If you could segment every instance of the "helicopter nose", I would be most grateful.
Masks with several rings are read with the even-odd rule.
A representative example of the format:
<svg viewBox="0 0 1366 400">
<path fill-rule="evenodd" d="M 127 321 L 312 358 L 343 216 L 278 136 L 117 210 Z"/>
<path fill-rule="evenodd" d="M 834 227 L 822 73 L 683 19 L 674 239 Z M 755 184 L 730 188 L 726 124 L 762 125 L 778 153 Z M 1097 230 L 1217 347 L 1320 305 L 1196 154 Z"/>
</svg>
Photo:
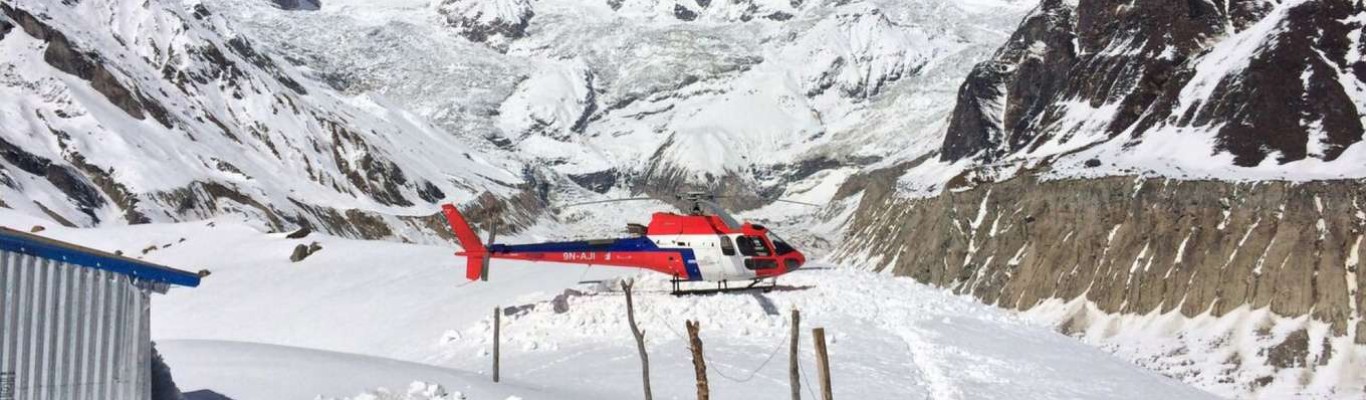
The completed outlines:
<svg viewBox="0 0 1366 400">
<path fill-rule="evenodd" d="M 803 265 L 804 265 L 806 260 L 803 254 L 799 252 L 793 252 L 784 262 L 787 272 L 791 272 L 797 270 Z"/>
</svg>

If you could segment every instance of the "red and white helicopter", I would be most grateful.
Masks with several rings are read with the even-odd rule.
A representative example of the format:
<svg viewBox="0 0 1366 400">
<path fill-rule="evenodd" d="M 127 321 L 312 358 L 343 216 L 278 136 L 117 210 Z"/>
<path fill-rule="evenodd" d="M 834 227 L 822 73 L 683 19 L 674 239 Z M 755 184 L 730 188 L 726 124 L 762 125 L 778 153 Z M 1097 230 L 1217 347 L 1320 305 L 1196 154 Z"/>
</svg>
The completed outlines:
<svg viewBox="0 0 1366 400">
<path fill-rule="evenodd" d="M 717 282 L 716 291 L 732 290 L 728 285 L 733 282 L 749 283 L 736 289 L 763 288 L 770 289 L 776 286 L 776 277 L 798 269 L 807 261 L 803 254 L 764 226 L 738 220 L 713 201 L 714 196 L 702 193 L 678 194 L 678 199 L 692 204 L 692 209 L 686 214 L 667 212 L 654 213 L 648 226 L 630 225 L 634 237 L 526 244 L 493 244 L 496 234 L 496 225 L 490 233 L 489 244 L 483 243 L 457 208 L 449 204 L 443 206 L 443 212 L 463 250 L 454 254 L 467 258 L 467 279 L 488 281 L 488 268 L 491 259 L 502 259 L 641 268 L 671 275 L 675 293 L 695 293 L 679 291 L 681 282 Z M 580 203 L 573 206 L 624 201 L 649 200 L 643 197 Z M 783 202 L 812 205 L 788 200 L 777 200 Z M 765 280 L 770 280 L 770 285 L 759 286 Z"/>
</svg>

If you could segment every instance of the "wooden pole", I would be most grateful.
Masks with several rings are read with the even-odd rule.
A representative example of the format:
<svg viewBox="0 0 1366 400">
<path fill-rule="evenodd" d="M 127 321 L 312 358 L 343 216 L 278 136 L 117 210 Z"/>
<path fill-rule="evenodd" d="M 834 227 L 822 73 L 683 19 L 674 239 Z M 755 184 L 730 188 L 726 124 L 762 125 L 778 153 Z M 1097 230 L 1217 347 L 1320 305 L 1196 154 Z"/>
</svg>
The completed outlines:
<svg viewBox="0 0 1366 400">
<path fill-rule="evenodd" d="M 699 331 L 699 323 L 695 321 L 689 320 L 685 322 L 689 337 L 697 382 L 697 396 L 698 400 L 709 400 L 709 387 L 707 377 L 705 361 L 704 362 L 702 343 L 698 335 Z"/>
<path fill-rule="evenodd" d="M 632 296 L 632 290 L 633 282 L 622 281 L 621 286 L 626 298 L 628 321 L 633 335 L 635 339 L 642 365 L 642 373 L 644 397 L 645 400 L 652 400 L 652 393 L 650 383 L 649 363 L 644 340 L 644 332 L 639 329 L 634 316 L 634 312 Z"/>
<path fill-rule="evenodd" d="M 812 330 L 813 341 L 815 344 L 819 375 L 823 400 L 833 400 L 829 367 L 829 362 L 825 338 L 825 332 L 823 328 L 816 328 Z"/>
<path fill-rule="evenodd" d="M 791 319 L 790 361 L 789 370 L 791 394 L 793 400 L 801 400 L 800 387 L 799 356 L 800 313 L 797 309 L 793 309 Z"/>
<path fill-rule="evenodd" d="M 492 372 L 492 378 L 495 383 L 499 382 L 500 336 L 500 321 L 501 307 L 495 307 L 493 318 L 494 323 L 493 326 L 493 349 Z"/>
</svg>

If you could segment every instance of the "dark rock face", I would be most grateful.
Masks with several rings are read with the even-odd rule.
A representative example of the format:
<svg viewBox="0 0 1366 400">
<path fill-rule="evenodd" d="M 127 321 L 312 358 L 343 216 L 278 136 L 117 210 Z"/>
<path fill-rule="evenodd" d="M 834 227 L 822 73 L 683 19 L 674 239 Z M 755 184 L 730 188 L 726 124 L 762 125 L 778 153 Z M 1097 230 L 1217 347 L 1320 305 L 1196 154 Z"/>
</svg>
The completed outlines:
<svg viewBox="0 0 1366 400">
<path fill-rule="evenodd" d="M 1292 333 L 1280 344 L 1268 350 L 1268 364 L 1278 368 L 1290 368 L 1305 367 L 1307 363 L 1307 359 L 1309 355 L 1309 336 L 1306 330 L 1299 330 Z"/>
<path fill-rule="evenodd" d="M 684 21 L 693 21 L 698 18 L 698 14 L 691 10 L 681 4 L 675 4 L 674 11 L 674 16 L 678 19 Z"/>
<path fill-rule="evenodd" d="M 48 46 L 44 54 L 44 60 L 56 69 L 90 82 L 94 89 L 106 97 L 109 101 L 134 118 L 144 119 L 143 105 L 141 99 L 120 82 L 96 54 L 84 52 L 78 49 L 62 34 L 23 10 L 13 8 L 7 4 L 0 4 L 0 9 L 6 17 L 14 21 L 30 36 L 47 42 Z"/>
<path fill-rule="evenodd" d="M 14 25 L 9 21 L 3 17 L 0 17 L 0 40 L 3 40 L 6 35 L 13 29 Z"/>
<path fill-rule="evenodd" d="M 1220 2 L 1139 0 L 1123 7 L 1104 0 L 1080 0 L 1074 8 L 1062 0 L 1047 0 L 1024 20 L 1017 31 L 993 59 L 977 66 L 962 86 L 940 156 L 945 161 L 974 157 L 987 163 L 1010 156 L 1043 157 L 1049 154 L 1029 154 L 1045 144 L 1065 144 L 1081 135 L 1093 135 L 1100 126 L 1105 140 L 1127 133 L 1137 139 L 1156 129 L 1190 128 L 1214 132 L 1217 140 L 1211 152 L 1229 152 L 1240 166 L 1258 165 L 1270 154 L 1278 154 L 1279 164 L 1313 157 L 1330 162 L 1362 137 L 1363 127 L 1350 93 L 1366 78 L 1360 50 L 1349 48 L 1361 23 L 1348 17 L 1363 12 L 1359 4 L 1338 0 L 1312 0 L 1275 10 L 1276 4 L 1259 0 L 1233 0 L 1225 7 Z M 1078 111 L 1106 110 L 1078 118 Z"/>
<path fill-rule="evenodd" d="M 326 124 L 332 132 L 332 150 L 338 169 L 343 172 L 349 181 L 379 203 L 387 205 L 410 206 L 414 204 L 404 197 L 402 188 L 406 187 L 409 183 L 403 171 L 391 161 L 373 156 L 378 151 L 367 144 L 361 136 L 351 131 L 344 125 L 333 123 Z M 347 149 L 366 149 L 365 156 L 354 162 L 349 162 L 341 153 Z"/>
<path fill-rule="evenodd" d="M 285 10 L 314 11 L 321 9 L 321 0 L 271 0 L 274 5 L 278 8 Z"/>
<path fill-rule="evenodd" d="M 321 250 L 322 248 L 317 242 L 313 242 L 309 245 L 299 244 L 294 248 L 290 257 L 290 262 L 298 262 L 302 261 L 311 255 Z"/>
<path fill-rule="evenodd" d="M 34 175 L 43 177 L 66 195 L 80 211 L 88 216 L 95 222 L 100 222 L 95 212 L 106 204 L 106 200 L 101 194 L 98 188 L 73 168 L 55 164 L 51 160 L 28 153 L 4 139 L 0 138 L 0 158 L 23 171 Z M 6 185 L 19 189 L 13 181 L 8 181 Z"/>
<path fill-rule="evenodd" d="M 1290 7 L 1285 18 L 1275 24 L 1277 29 L 1250 59 L 1244 71 L 1222 76 L 1207 101 L 1182 113 L 1178 98 L 1181 88 L 1194 79 L 1197 68 L 1188 64 L 1176 72 L 1173 82 L 1164 89 L 1149 114 L 1138 126 L 1144 128 L 1165 123 L 1178 127 L 1209 127 L 1218 125 L 1216 150 L 1233 153 L 1237 166 L 1257 166 L 1272 152 L 1280 153 L 1275 162 L 1282 163 L 1313 157 L 1328 161 L 1336 159 L 1349 146 L 1362 140 L 1363 125 L 1344 78 L 1361 83 L 1366 75 L 1351 76 L 1350 71 L 1359 70 L 1366 64 L 1360 57 L 1351 57 L 1349 34 L 1360 27 L 1360 23 L 1347 23 L 1349 17 L 1361 11 L 1345 1 L 1310 1 Z M 1310 137 L 1318 129 L 1325 133 L 1323 138 Z"/>
<path fill-rule="evenodd" d="M 312 233 L 310 227 L 305 226 L 285 236 L 288 239 L 300 239 L 305 237 Z"/>
<path fill-rule="evenodd" d="M 457 29 L 461 35 L 474 42 L 489 42 L 495 40 L 512 40 L 527 36 L 527 29 L 535 13 L 527 0 L 443 0 L 438 7 L 438 12 L 443 15 L 448 25 Z M 486 15 L 486 11 L 494 9 L 483 5 L 484 2 L 496 2 L 499 10 L 514 10 L 511 15 Z"/>
<path fill-rule="evenodd" d="M 941 157 L 946 160 L 955 160 L 981 153 L 983 161 L 993 161 L 1032 142 L 1037 132 L 1032 125 L 1045 111 L 1053 99 L 1066 83 L 1070 67 L 1076 61 L 1075 36 L 1072 32 L 1076 24 L 1073 11 L 1060 0 L 1049 0 L 1023 21 L 1020 27 L 992 60 L 976 65 L 960 89 L 957 103 L 951 117 L 950 132 L 942 147 Z"/>
</svg>

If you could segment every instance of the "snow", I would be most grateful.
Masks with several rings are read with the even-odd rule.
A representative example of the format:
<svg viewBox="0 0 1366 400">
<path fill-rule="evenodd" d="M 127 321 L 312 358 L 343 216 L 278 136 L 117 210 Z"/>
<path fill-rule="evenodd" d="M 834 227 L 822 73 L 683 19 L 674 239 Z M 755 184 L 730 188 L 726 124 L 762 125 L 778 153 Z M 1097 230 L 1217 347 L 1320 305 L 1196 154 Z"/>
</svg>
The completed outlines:
<svg viewBox="0 0 1366 400">
<path fill-rule="evenodd" d="M 369 356 L 254 343 L 205 340 L 160 340 L 155 346 L 172 370 L 177 386 L 185 393 L 207 390 L 238 400 L 259 399 L 333 399 L 346 398 L 374 400 L 418 400 L 503 399 L 513 396 L 548 399 L 588 399 L 561 391 L 549 391 L 514 382 L 505 382 L 498 385 L 489 384 L 487 377 L 474 373 L 427 365 Z"/>
<path fill-rule="evenodd" d="M 1144 315 L 1104 313 L 1083 297 L 1070 301 L 1048 300 L 1021 314 L 1025 319 L 1054 326 L 1070 325 L 1078 339 L 1112 352 L 1116 356 L 1169 376 L 1176 377 L 1223 397 L 1261 399 L 1309 398 L 1361 398 L 1366 378 L 1359 373 L 1366 365 L 1366 361 L 1351 336 L 1335 337 L 1329 334 L 1328 324 L 1303 317 L 1289 318 L 1276 315 L 1267 308 L 1256 309 L 1245 305 L 1217 318 L 1208 312 L 1194 317 L 1184 317 L 1178 309 L 1167 312 L 1156 310 Z M 1291 333 L 1303 329 L 1308 333 L 1308 363 L 1318 363 L 1324 349 L 1337 355 L 1331 361 L 1317 365 L 1311 374 L 1303 367 L 1277 369 L 1269 365 L 1267 349 L 1280 343 Z M 1250 387 L 1237 384 L 1276 374 L 1275 384 L 1265 387 Z"/>
<path fill-rule="evenodd" d="M 154 300 L 153 333 L 183 389 L 209 389 L 239 400 L 352 396 L 359 399 L 410 396 L 403 388 L 415 381 L 423 382 L 411 399 L 442 390 L 475 398 L 634 398 L 639 395 L 637 362 L 613 279 L 627 274 L 638 282 L 636 305 L 651 353 L 654 390 L 662 398 L 684 398 L 691 390 L 691 364 L 680 331 L 684 319 L 700 320 L 715 394 L 724 398 L 787 398 L 785 356 L 788 309 L 801 309 L 803 320 L 801 365 L 808 375 L 815 369 L 806 328 L 827 328 L 836 394 L 844 398 L 930 397 L 935 398 L 1209 398 L 1207 394 L 1139 368 L 1006 312 L 902 278 L 818 263 L 781 279 L 781 287 L 771 293 L 676 297 L 667 294 L 667 278 L 620 269 L 586 268 L 546 264 L 495 264 L 490 282 L 462 283 L 458 259 L 445 247 L 347 240 L 316 233 L 296 241 L 229 218 L 189 223 L 86 229 L 63 228 L 28 215 L 0 209 L 0 225 L 18 229 L 44 224 L 43 235 L 193 270 L 203 268 L 213 271 L 198 288 L 175 288 Z M 486 383 L 490 313 L 496 305 L 517 310 L 503 318 L 503 384 Z M 324 249 L 298 264 L 286 260 L 293 244 L 318 241 Z M 563 294 L 567 312 L 555 313 L 552 298 Z M 141 255 L 149 243 L 159 248 Z"/>
</svg>

